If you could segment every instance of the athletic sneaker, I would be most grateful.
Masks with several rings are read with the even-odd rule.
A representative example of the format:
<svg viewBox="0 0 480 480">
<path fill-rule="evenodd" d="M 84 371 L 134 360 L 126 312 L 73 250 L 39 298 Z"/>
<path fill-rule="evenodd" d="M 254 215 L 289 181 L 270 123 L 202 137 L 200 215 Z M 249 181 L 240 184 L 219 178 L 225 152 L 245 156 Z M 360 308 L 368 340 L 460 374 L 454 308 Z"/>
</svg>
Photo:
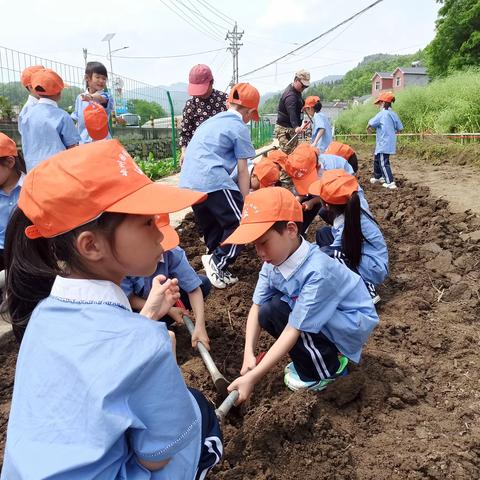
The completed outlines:
<svg viewBox="0 0 480 480">
<path fill-rule="evenodd" d="M 213 286 L 219 289 L 223 289 L 226 288 L 226 284 L 223 280 L 223 272 L 219 271 L 216 265 L 213 260 L 213 254 L 209 255 L 202 255 L 201 257 L 202 263 L 204 267 L 207 278 L 209 279 Z"/>
<path fill-rule="evenodd" d="M 289 389 L 293 391 L 304 389 L 315 391 L 320 391 L 324 389 L 338 377 L 347 375 L 348 371 L 347 367 L 348 363 L 348 358 L 341 354 L 338 358 L 339 358 L 340 365 L 335 375 L 329 378 L 318 381 L 302 381 L 298 374 L 293 363 L 288 364 L 285 369 L 284 382 Z"/>
<path fill-rule="evenodd" d="M 378 179 L 374 177 L 370 178 L 370 184 L 383 183 L 381 184 L 385 183 L 385 179 L 382 177 L 378 178 Z"/>
<path fill-rule="evenodd" d="M 397 187 L 395 183 L 396 182 L 386 183 L 386 182 L 382 184 L 382 186 L 388 189 L 397 189 Z"/>
<path fill-rule="evenodd" d="M 223 280 L 226 285 L 232 285 L 238 282 L 239 281 L 238 277 L 234 276 L 228 269 L 224 269 L 222 273 L 223 273 Z"/>
</svg>

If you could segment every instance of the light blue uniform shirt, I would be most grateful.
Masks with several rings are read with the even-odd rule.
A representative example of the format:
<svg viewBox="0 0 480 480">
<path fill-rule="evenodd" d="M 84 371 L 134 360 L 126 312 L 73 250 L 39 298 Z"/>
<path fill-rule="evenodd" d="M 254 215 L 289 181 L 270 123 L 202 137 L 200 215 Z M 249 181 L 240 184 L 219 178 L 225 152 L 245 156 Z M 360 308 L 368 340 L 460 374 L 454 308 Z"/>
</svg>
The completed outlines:
<svg viewBox="0 0 480 480">
<path fill-rule="evenodd" d="M 365 281 L 378 285 L 384 281 L 388 274 L 388 251 L 386 243 L 378 225 L 373 219 L 368 209 L 366 213 L 362 211 L 361 216 L 361 228 L 364 239 L 362 243 L 362 251 L 360 263 L 358 267 L 358 272 Z M 332 231 L 334 238 L 332 246 L 337 248 L 342 246 L 342 238 L 344 227 L 344 215 L 341 215 L 334 220 Z M 360 196 L 361 205 L 362 203 L 362 197 Z M 365 210 L 363 204 L 361 209 Z"/>
<path fill-rule="evenodd" d="M 144 480 L 148 479 L 193 480 L 198 463 L 201 445 L 201 416 L 197 403 L 187 389 L 172 352 L 171 341 L 164 323 L 153 321 L 131 311 L 128 300 L 120 288 L 109 281 L 66 279 L 57 276 L 50 295 L 35 308 L 22 341 L 16 367 L 15 382 L 7 434 L 6 448 L 1 480 L 55 479 L 62 480 Z M 137 463 L 135 456 L 147 461 L 172 460 L 162 469 L 152 473 Z"/>
<path fill-rule="evenodd" d="M 56 102 L 42 97 L 37 104 L 29 109 L 23 118 L 21 123 L 22 143 L 23 154 L 28 172 L 42 161 L 80 142 L 80 138 L 72 119 L 68 113 L 58 107 Z"/>
<path fill-rule="evenodd" d="M 84 122 L 84 117 L 83 112 L 90 102 L 82 100 L 82 93 L 76 97 L 74 110 L 71 115 L 72 119 L 77 123 L 77 127 L 80 137 L 80 143 L 90 143 L 94 141 L 89 135 Z M 103 105 L 109 118 L 111 113 L 113 109 L 113 97 L 109 93 L 105 91 L 100 91 L 101 95 L 107 99 L 107 104 Z M 110 139 L 112 138 L 110 130 L 106 139 Z"/>
<path fill-rule="evenodd" d="M 323 333 L 345 355 L 354 362 L 359 362 L 363 346 L 379 320 L 370 296 L 361 277 L 341 263 L 322 252 L 317 246 L 303 240 L 301 246 L 280 266 L 263 263 L 253 297 L 253 302 L 260 306 L 279 292 L 283 294 L 282 300 L 289 304 L 291 312 L 287 323 L 298 330 L 310 333 Z"/>
<path fill-rule="evenodd" d="M 396 154 L 396 133 L 403 130 L 403 126 L 397 114 L 393 110 L 389 109 L 387 110 L 383 109 L 368 121 L 368 125 L 376 130 L 376 142 L 375 155 L 380 153 L 389 154 Z"/>
<path fill-rule="evenodd" d="M 179 287 L 188 293 L 199 287 L 202 283 L 198 275 L 189 263 L 185 253 L 183 249 L 179 247 L 175 247 L 174 249 L 164 252 L 163 259 L 158 263 L 157 268 L 154 274 L 148 277 L 138 277 L 128 276 L 121 282 L 122 291 L 129 297 L 132 293 L 143 298 L 147 298 L 151 290 L 153 278 L 159 275 L 163 275 L 168 278 L 174 278 L 178 279 Z"/>
<path fill-rule="evenodd" d="M 22 173 L 14 188 L 7 194 L 4 190 L 0 188 L 0 249 L 4 249 L 5 241 L 5 237 L 7 225 L 13 210 L 16 207 L 25 175 Z"/>
<path fill-rule="evenodd" d="M 341 169 L 345 170 L 348 174 L 354 175 L 353 169 L 346 159 L 340 156 L 331 154 L 320 153 L 318 160 L 319 164 L 318 168 L 319 176 L 321 176 L 321 171 L 324 170 Z"/>
<path fill-rule="evenodd" d="M 181 169 L 179 186 L 185 188 L 208 193 L 225 189 L 239 191 L 238 185 L 230 176 L 237 165 L 239 159 L 245 159 L 255 156 L 255 150 L 252 144 L 248 127 L 243 121 L 240 114 L 232 110 L 220 113 L 208 119 L 198 127 L 186 149 L 184 162 Z"/>
<path fill-rule="evenodd" d="M 332 130 L 330 122 L 326 116 L 322 112 L 318 112 L 314 114 L 313 120 L 312 131 L 311 144 L 314 141 L 319 130 L 323 128 L 325 130 L 322 136 L 318 145 L 317 145 L 321 152 L 324 152 L 328 147 L 332 140 Z"/>
<path fill-rule="evenodd" d="M 34 106 L 38 103 L 38 99 L 35 97 L 31 95 L 29 95 L 27 100 L 20 112 L 18 118 L 18 129 L 20 134 L 22 133 L 21 129 L 21 125 L 23 117 L 24 117 L 30 108 Z"/>
</svg>

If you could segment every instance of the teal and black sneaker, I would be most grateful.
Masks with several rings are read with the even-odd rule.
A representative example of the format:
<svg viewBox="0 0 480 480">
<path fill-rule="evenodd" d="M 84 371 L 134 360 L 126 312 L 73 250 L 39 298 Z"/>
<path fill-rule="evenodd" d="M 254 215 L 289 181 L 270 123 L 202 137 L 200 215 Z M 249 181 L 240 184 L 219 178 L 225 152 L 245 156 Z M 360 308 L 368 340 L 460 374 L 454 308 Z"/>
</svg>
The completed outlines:
<svg viewBox="0 0 480 480">
<path fill-rule="evenodd" d="M 320 391 L 324 389 L 336 379 L 341 376 L 346 376 L 348 373 L 348 358 L 343 355 L 339 355 L 339 359 L 340 365 L 334 376 L 318 381 L 303 381 L 299 376 L 292 361 L 285 367 L 284 374 L 284 383 L 290 390 L 295 391 L 303 389 L 308 389 L 314 391 Z"/>
</svg>

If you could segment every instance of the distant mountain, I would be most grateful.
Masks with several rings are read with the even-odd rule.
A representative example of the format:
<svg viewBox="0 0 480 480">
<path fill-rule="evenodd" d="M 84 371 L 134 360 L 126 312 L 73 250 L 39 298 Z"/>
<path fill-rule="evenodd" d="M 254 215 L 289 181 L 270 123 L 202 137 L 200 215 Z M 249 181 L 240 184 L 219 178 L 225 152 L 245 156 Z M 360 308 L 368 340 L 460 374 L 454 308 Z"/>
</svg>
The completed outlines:
<svg viewBox="0 0 480 480">
<path fill-rule="evenodd" d="M 152 87 L 146 86 L 137 88 L 133 90 L 125 90 L 124 95 L 125 100 L 138 99 L 159 103 L 166 112 L 170 112 L 170 107 L 167 94 L 167 89 L 170 93 L 174 109 L 174 114 L 177 115 L 181 114 L 186 101 L 189 97 L 187 91 L 188 85 L 180 82 L 167 86 L 160 86 Z"/>
<path fill-rule="evenodd" d="M 345 75 L 329 75 L 325 77 L 324 77 L 320 80 L 312 82 L 312 84 L 316 85 L 319 84 L 326 84 L 338 82 L 342 80 L 344 76 Z"/>
</svg>

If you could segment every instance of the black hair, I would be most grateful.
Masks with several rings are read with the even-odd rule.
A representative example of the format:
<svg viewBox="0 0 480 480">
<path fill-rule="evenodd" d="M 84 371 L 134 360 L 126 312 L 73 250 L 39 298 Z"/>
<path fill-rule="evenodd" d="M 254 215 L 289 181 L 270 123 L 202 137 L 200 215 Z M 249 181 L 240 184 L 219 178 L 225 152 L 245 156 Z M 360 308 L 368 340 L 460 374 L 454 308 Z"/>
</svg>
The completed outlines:
<svg viewBox="0 0 480 480">
<path fill-rule="evenodd" d="M 19 151 L 17 154 L 17 156 L 13 157 L 15 160 L 14 167 L 13 167 L 15 171 L 18 175 L 21 175 L 21 173 L 26 173 L 26 167 L 25 162 L 23 156 L 23 154 Z M 5 165 L 7 162 L 8 157 L 0 157 L 0 164 Z"/>
<path fill-rule="evenodd" d="M 237 89 L 236 88 L 233 92 L 233 99 L 238 100 L 240 99 L 240 97 Z"/>
<path fill-rule="evenodd" d="M 322 104 L 320 100 L 314 105 L 313 109 L 314 107 L 314 112 L 316 113 L 320 112 L 322 108 Z"/>
<path fill-rule="evenodd" d="M 387 110 L 390 108 L 391 108 L 392 104 L 394 101 L 394 100 L 391 102 L 384 102 L 383 104 L 383 108 Z"/>
<path fill-rule="evenodd" d="M 88 62 L 85 69 L 85 75 L 89 77 L 91 77 L 94 73 L 97 74 L 102 75 L 108 78 L 108 75 L 106 67 L 100 62 L 94 61 L 90 62 Z"/>
<path fill-rule="evenodd" d="M 277 221 L 272 225 L 271 229 L 275 230 L 277 233 L 282 234 L 287 228 L 289 221 Z M 298 236 L 300 236 L 300 233 L 302 228 L 303 222 L 293 222 L 297 225 L 298 233 L 299 231 Z"/>
<path fill-rule="evenodd" d="M 355 173 L 358 171 L 358 159 L 356 153 L 353 153 L 347 160 L 350 165 Z"/>
<path fill-rule="evenodd" d="M 105 213 L 96 219 L 84 225 L 66 233 L 52 238 L 29 239 L 25 234 L 25 228 L 33 224 L 18 206 L 13 212 L 6 231 L 4 256 L 7 275 L 5 289 L 6 303 L 17 342 L 21 341 L 31 315 L 38 303 L 49 295 L 55 279 L 57 275 L 65 276 L 74 271 L 90 276 L 94 275 L 84 264 L 75 246 L 75 240 L 81 232 L 88 230 L 97 230 L 104 234 L 112 249 L 115 253 L 114 234 L 116 229 L 127 215 L 118 213 Z"/>
<path fill-rule="evenodd" d="M 342 250 L 349 261 L 349 263 L 353 268 L 357 269 L 361 259 L 362 245 L 364 238 L 361 228 L 361 210 L 360 199 L 357 192 L 353 192 L 347 203 L 343 205 L 336 205 L 328 204 L 330 209 L 334 212 L 335 216 L 342 214 L 345 216 L 345 220 L 342 238 Z"/>
</svg>

